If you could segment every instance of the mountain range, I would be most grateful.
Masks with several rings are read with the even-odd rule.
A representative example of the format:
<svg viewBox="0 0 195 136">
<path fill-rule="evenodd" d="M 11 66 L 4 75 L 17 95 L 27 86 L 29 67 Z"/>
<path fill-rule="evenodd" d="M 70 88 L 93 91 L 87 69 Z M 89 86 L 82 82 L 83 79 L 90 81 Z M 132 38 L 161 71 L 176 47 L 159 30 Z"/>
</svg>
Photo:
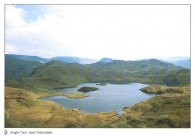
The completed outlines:
<svg viewBox="0 0 195 136">
<path fill-rule="evenodd" d="M 181 67 L 190 69 L 191 67 L 191 61 L 190 57 L 181 56 L 179 57 L 173 57 L 159 58 L 155 58 L 164 62 L 167 62 L 173 64 L 177 66 L 181 66 Z M 148 58 L 146 59 L 140 59 L 143 60 L 149 60 L 149 58 Z M 152 58 L 150 58 L 150 59 L 154 59 Z"/>
<path fill-rule="evenodd" d="M 187 60 L 180 60 L 172 61 L 168 61 L 168 62 L 173 64 L 179 66 L 190 69 L 191 67 L 191 60 L 189 59 L 185 59 Z"/>
<path fill-rule="evenodd" d="M 49 58 L 43 58 L 36 56 L 19 55 L 9 54 L 5 54 L 5 58 L 16 58 L 22 60 L 33 61 L 37 61 L 42 63 L 46 63 L 52 60 L 59 60 L 64 62 L 73 63 L 85 64 L 89 64 L 97 62 L 99 60 L 86 58 L 76 57 L 64 56 L 60 56 Z"/>
<path fill-rule="evenodd" d="M 98 62 L 110 62 L 114 60 L 115 59 L 110 58 L 106 58 L 106 57 L 99 60 L 95 59 L 86 58 L 76 57 L 64 56 L 60 56 L 49 58 L 43 58 L 36 56 L 19 55 L 9 54 L 5 54 L 5 58 L 16 58 L 21 60 L 32 61 L 37 61 L 42 63 L 46 63 L 52 60 L 59 60 L 65 62 L 71 63 L 86 64 L 90 64 Z M 168 58 L 157 58 L 157 59 L 162 61 L 171 63 L 177 66 L 181 66 L 181 67 L 190 69 L 191 65 L 190 66 L 191 60 L 190 62 L 190 57 L 172 57 Z M 148 59 L 140 59 L 143 60 L 150 60 Z M 155 59 L 153 58 L 152 58 L 150 59 Z M 140 61 L 138 60 L 137 60 L 135 61 Z"/>
<path fill-rule="evenodd" d="M 48 89 L 59 88 L 72 87 L 77 85 L 77 84 L 89 82 L 117 83 L 124 83 L 137 82 L 149 84 L 161 84 L 174 86 L 175 85 L 185 85 L 190 84 L 190 70 L 173 64 L 154 59 L 146 60 L 135 61 L 113 60 L 109 62 L 104 62 L 100 61 L 95 63 L 89 64 L 82 64 L 65 62 L 58 60 L 50 60 L 34 56 L 5 55 L 5 76 L 6 86 L 32 88 L 41 88 Z"/>
</svg>

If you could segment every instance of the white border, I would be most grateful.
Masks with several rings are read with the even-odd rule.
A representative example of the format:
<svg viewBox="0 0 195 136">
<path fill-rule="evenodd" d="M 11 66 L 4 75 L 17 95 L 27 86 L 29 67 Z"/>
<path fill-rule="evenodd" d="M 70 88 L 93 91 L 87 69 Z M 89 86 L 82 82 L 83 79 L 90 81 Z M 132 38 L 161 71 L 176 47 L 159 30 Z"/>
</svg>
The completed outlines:
<svg viewBox="0 0 195 136">
<path fill-rule="evenodd" d="M 8 129 L 6 128 L 7 131 L 30 131 L 30 130 L 34 131 L 38 130 L 47 131 L 49 130 L 53 132 L 53 135 L 72 135 L 70 136 L 79 135 L 88 135 L 92 136 L 101 135 L 109 135 L 113 136 L 124 135 L 138 135 L 163 136 L 168 135 L 166 136 L 172 135 L 183 136 L 185 135 L 192 136 L 192 132 L 194 131 L 194 116 L 192 115 L 195 115 L 194 108 L 194 91 L 193 93 L 194 85 L 193 86 L 194 81 L 193 76 L 194 78 L 193 68 L 194 70 L 193 55 L 193 48 L 195 41 L 195 39 L 193 35 L 195 31 L 194 27 L 195 17 L 195 0 L 160 0 L 156 1 L 152 0 L 102 0 L 94 0 L 96 1 L 88 0 L 70 0 L 66 1 L 58 0 L 49 0 L 45 1 L 35 0 L 1 0 L 0 3 L 0 35 L 1 41 L 0 39 L 1 46 L 0 53 L 1 71 L 0 69 L 1 81 L 0 97 L 1 96 L 0 102 L 2 111 L 0 113 L 1 122 L 0 125 L 1 129 L 0 131 L 0 135 L 4 135 L 4 129 L 5 131 L 4 124 L 4 4 L 191 4 L 191 80 L 191 128 L 189 129 L 135 129 L 130 129 L 132 128 L 124 129 L 71 129 L 18 129 L 14 128 L 12 129 Z"/>
</svg>

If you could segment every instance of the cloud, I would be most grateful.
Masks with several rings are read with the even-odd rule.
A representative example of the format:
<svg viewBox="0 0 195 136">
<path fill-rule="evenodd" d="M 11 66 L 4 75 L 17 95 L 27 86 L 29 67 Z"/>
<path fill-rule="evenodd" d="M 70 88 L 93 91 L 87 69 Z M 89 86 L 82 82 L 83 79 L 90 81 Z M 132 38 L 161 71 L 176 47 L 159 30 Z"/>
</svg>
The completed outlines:
<svg viewBox="0 0 195 136">
<path fill-rule="evenodd" d="M 40 8 L 36 11 L 43 11 L 39 17 L 39 12 L 37 12 L 37 19 L 30 22 L 25 22 L 27 16 L 30 12 L 25 10 L 29 9 L 11 5 L 6 5 L 6 21 L 5 38 L 6 46 L 11 45 L 17 49 L 16 52 L 18 54 L 35 55 L 43 57 L 62 56 L 74 56 L 94 58 L 111 57 L 121 59 L 136 59 L 145 57 L 178 56 L 189 56 L 190 52 L 189 33 L 189 7 L 183 7 L 147 6 L 94 6 L 68 5 L 38 5 L 32 9 Z"/>
<path fill-rule="evenodd" d="M 8 54 L 12 54 L 17 53 L 17 47 L 15 47 L 15 46 L 10 44 L 6 44 L 5 47 L 5 52 Z"/>
<path fill-rule="evenodd" d="M 48 17 L 42 18 L 40 18 L 36 21 L 32 23 L 26 23 L 23 19 L 25 14 L 23 10 L 21 8 L 17 8 L 14 6 L 10 5 L 6 5 L 6 32 L 5 30 L 6 36 L 5 35 L 6 43 L 6 49 L 8 45 L 12 45 L 12 49 L 14 48 L 18 48 L 17 53 L 31 55 L 39 55 L 41 56 L 46 55 L 47 50 L 55 51 L 51 49 L 55 47 L 52 45 L 58 45 L 58 43 L 55 43 L 53 39 L 52 38 L 56 34 L 53 34 L 52 30 L 53 26 L 55 29 L 56 25 L 54 21 L 53 23 L 52 20 L 47 18 Z M 7 54 L 7 49 L 6 52 Z"/>
<path fill-rule="evenodd" d="M 19 28 L 25 25 L 26 25 L 24 21 L 23 20 L 23 19 L 25 16 L 24 10 L 21 8 L 15 8 L 15 6 L 10 5 L 6 5 L 6 12 L 5 16 L 6 20 L 6 28 Z"/>
</svg>

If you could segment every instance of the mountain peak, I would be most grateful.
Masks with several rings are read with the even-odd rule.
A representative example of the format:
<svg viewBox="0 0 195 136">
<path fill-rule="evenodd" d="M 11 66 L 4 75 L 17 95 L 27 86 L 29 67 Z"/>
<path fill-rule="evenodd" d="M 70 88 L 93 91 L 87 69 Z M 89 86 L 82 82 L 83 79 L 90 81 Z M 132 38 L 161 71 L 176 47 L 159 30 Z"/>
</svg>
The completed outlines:
<svg viewBox="0 0 195 136">
<path fill-rule="evenodd" d="M 57 65 L 64 64 L 66 63 L 59 60 L 53 60 L 49 61 L 46 65 Z"/>
<path fill-rule="evenodd" d="M 110 62 L 114 60 L 111 58 L 107 58 L 105 57 L 101 59 L 100 62 Z"/>
</svg>

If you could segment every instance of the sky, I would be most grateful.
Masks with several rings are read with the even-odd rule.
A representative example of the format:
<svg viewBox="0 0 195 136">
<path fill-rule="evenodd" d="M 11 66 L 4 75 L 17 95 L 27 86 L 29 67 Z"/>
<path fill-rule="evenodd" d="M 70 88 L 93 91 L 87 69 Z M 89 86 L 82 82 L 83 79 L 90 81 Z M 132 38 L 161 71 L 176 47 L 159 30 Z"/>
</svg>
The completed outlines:
<svg viewBox="0 0 195 136">
<path fill-rule="evenodd" d="M 5 5 L 5 54 L 14 54 L 38 56 L 46 58 L 50 58 L 56 56 L 71 56 L 96 59 L 100 59 L 104 57 L 108 57 L 116 59 L 133 60 L 147 58 L 161 58 L 183 56 L 190 56 L 190 5 Z"/>
</svg>

